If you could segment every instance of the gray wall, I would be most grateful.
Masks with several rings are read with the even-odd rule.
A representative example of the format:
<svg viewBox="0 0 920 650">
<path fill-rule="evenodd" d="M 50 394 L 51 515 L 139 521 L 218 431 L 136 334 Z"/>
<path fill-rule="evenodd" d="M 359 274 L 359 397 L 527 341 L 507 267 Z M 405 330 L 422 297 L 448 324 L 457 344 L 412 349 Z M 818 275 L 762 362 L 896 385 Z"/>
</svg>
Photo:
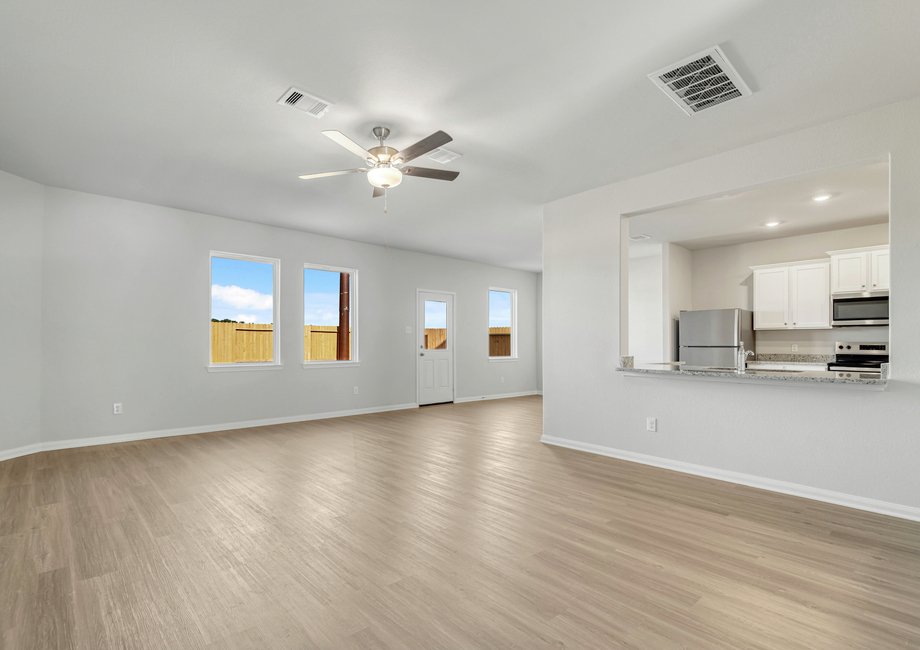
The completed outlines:
<svg viewBox="0 0 920 650">
<path fill-rule="evenodd" d="M 2 299 L 2 316 L 0 320 L 0 340 L 3 368 L 0 374 L 0 459 L 4 450 L 38 444 L 40 436 L 42 287 L 42 221 L 44 198 L 43 186 L 0 171 L 0 295 Z"/>
<path fill-rule="evenodd" d="M 659 254 L 629 259 L 628 313 L 630 334 L 629 343 L 629 354 L 635 357 L 637 364 L 661 362 L 667 350 L 664 345 L 663 322 L 664 311 L 663 294 L 663 256 Z"/>
<path fill-rule="evenodd" d="M 665 294 L 667 298 L 667 308 L 664 321 L 667 332 L 667 345 L 668 357 L 665 361 L 676 361 L 679 355 L 677 351 L 678 337 L 678 327 L 680 311 L 688 311 L 693 309 L 692 284 L 692 258 L 691 251 L 669 242 L 664 249 L 668 280 Z"/>
<path fill-rule="evenodd" d="M 556 201 L 544 206 L 544 416 L 545 437 L 623 454 L 634 454 L 871 499 L 920 509 L 920 475 L 915 464 L 920 452 L 920 343 L 914 324 L 920 321 L 920 295 L 912 288 L 920 268 L 920 100 L 912 100 L 852 116 Z M 615 372 L 625 333 L 620 316 L 622 233 L 620 216 L 773 182 L 836 167 L 887 158 L 890 154 L 891 182 L 892 345 L 896 352 L 892 381 L 884 393 L 789 386 L 758 386 L 700 381 L 628 377 Z M 568 335 L 569 314 L 580 311 L 586 303 L 593 306 L 585 335 L 574 340 Z M 645 432 L 645 417 L 658 417 L 659 433 Z"/>
<path fill-rule="evenodd" d="M 536 293 L 536 384 L 538 392 L 543 390 L 543 369 L 542 365 L 543 347 L 542 327 L 543 313 L 543 277 L 542 272 L 537 274 Z"/>
<path fill-rule="evenodd" d="M 23 307 L 2 322 L 4 339 L 18 342 L 9 352 L 3 377 L 0 453 L 40 441 L 49 444 L 86 439 L 412 404 L 416 403 L 416 288 L 456 292 L 456 397 L 461 398 L 532 392 L 537 389 L 537 274 L 342 240 L 219 217 L 42 186 L 3 173 L 0 182 L 4 298 Z M 211 249 L 281 258 L 281 370 L 207 373 L 210 318 L 209 253 Z M 305 262 L 358 268 L 359 276 L 360 366 L 354 367 L 303 368 L 302 268 Z M 488 362 L 488 290 L 490 285 L 518 290 L 519 361 L 499 363 Z M 114 402 L 124 403 L 124 415 L 112 415 Z"/>
</svg>

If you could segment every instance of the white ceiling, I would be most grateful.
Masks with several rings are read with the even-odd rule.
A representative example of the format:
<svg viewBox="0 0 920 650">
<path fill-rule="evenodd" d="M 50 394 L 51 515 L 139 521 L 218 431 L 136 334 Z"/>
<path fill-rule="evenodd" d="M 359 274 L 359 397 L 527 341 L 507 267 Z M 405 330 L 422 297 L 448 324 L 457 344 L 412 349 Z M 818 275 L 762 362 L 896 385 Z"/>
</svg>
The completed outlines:
<svg viewBox="0 0 920 650">
<path fill-rule="evenodd" d="M 822 174 L 674 207 L 632 217 L 629 224 L 631 235 L 644 234 L 652 238 L 639 242 L 630 242 L 630 258 L 652 255 L 660 243 L 671 242 L 693 250 L 849 228 L 887 222 L 889 218 L 889 163 L 883 162 L 838 170 L 828 174 Z M 830 195 L 828 200 L 816 202 L 813 197 Z M 764 224 L 779 222 L 779 226 L 769 227 Z"/>
<path fill-rule="evenodd" d="M 298 174 L 352 167 L 361 161 L 319 134 L 322 129 L 339 129 L 366 146 L 376 123 L 392 128 L 391 144 L 399 149 L 441 128 L 455 137 L 450 147 L 464 157 L 443 167 L 462 172 L 454 183 L 408 178 L 390 193 L 389 242 L 394 246 L 530 270 L 541 269 L 541 203 L 877 106 L 920 95 L 920 76 L 903 64 L 920 59 L 920 3 L 914 1 L 802 0 L 612 0 L 541 2 L 469 0 L 457 3 L 404 0 L 391 3 L 215 0 L 136 2 L 108 0 L 5 0 L 0 6 L 0 169 L 47 184 L 382 244 L 385 217 L 361 175 L 300 182 Z M 647 74 L 716 43 L 720 45 L 756 94 L 689 118 L 646 78 Z M 274 102 L 292 85 L 337 104 L 322 121 Z"/>
</svg>

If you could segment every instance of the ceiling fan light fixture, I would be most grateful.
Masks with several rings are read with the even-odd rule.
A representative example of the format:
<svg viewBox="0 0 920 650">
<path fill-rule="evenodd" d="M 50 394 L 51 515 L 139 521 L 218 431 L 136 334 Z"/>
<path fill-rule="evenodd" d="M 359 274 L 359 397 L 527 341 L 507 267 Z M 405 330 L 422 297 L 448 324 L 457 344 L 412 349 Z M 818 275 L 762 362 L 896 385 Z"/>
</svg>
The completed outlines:
<svg viewBox="0 0 920 650">
<path fill-rule="evenodd" d="M 392 188 L 398 186 L 401 182 L 403 173 L 396 168 L 388 166 L 381 166 L 367 171 L 367 179 L 373 186 L 381 188 Z"/>
</svg>

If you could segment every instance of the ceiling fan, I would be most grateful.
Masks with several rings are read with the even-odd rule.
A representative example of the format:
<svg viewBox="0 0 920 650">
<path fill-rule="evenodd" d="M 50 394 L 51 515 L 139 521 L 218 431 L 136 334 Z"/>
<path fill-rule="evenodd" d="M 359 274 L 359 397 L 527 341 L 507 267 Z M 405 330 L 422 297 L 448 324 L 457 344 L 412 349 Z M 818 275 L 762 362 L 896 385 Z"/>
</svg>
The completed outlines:
<svg viewBox="0 0 920 650">
<path fill-rule="evenodd" d="M 384 144 L 390 132 L 388 128 L 378 126 L 372 130 L 380 145 L 366 150 L 339 131 L 333 130 L 321 131 L 327 137 L 365 160 L 369 167 L 301 175 L 300 179 L 312 179 L 356 173 L 367 173 L 368 181 L 374 186 L 373 197 L 385 196 L 386 190 L 400 184 L 404 175 L 441 180 L 452 181 L 459 176 L 459 172 L 404 165 L 409 162 L 452 141 L 451 137 L 441 130 L 402 150 L 397 150 Z"/>
</svg>

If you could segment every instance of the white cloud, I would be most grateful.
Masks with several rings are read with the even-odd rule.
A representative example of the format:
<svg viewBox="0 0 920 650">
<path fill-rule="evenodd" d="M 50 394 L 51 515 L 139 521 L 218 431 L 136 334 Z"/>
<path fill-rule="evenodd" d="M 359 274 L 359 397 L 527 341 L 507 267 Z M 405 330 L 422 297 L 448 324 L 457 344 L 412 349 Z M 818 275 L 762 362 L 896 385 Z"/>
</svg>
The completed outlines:
<svg viewBox="0 0 920 650">
<path fill-rule="evenodd" d="M 241 314 L 237 316 L 234 320 L 243 323 L 250 323 L 254 324 L 259 322 L 258 316 L 252 315 Z"/>
<path fill-rule="evenodd" d="M 304 324 L 323 325 L 337 324 L 338 318 L 338 294 L 318 293 L 304 293 Z"/>
<path fill-rule="evenodd" d="M 212 297 L 222 301 L 238 309 L 272 310 L 273 305 L 272 296 L 250 289 L 246 289 L 233 285 L 229 286 L 225 286 L 214 284 L 212 287 Z"/>
</svg>

